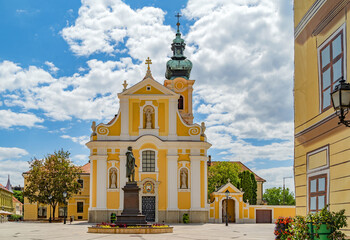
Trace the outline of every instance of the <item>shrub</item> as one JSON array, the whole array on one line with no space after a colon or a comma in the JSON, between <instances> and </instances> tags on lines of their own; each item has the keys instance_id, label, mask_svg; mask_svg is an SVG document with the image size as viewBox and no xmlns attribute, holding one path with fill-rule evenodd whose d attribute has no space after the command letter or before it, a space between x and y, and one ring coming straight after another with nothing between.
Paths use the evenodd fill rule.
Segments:
<instances>
[{"instance_id":1,"label":"shrub","mask_svg":"<svg viewBox=\"0 0 350 240\"><path fill-rule=\"evenodd\" d=\"M288 240L292 238L292 234L289 228L293 220L291 217L280 217L276 220L275 224L275 228L274 233L276 237L275 238L275 239Z\"/></svg>"},{"instance_id":2,"label":"shrub","mask_svg":"<svg viewBox=\"0 0 350 240\"><path fill-rule=\"evenodd\" d=\"M182 217L183 223L189 223L189 216L186 212L184 215L183 213L183 219Z\"/></svg>"}]
</instances>

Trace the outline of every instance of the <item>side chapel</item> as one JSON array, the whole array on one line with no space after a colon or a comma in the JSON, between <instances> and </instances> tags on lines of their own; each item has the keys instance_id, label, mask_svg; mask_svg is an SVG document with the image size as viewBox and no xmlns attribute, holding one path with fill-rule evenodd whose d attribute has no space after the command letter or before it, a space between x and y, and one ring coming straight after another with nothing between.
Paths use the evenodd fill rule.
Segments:
<instances>
[{"instance_id":1,"label":"side chapel","mask_svg":"<svg viewBox=\"0 0 350 240\"><path fill-rule=\"evenodd\" d=\"M126 171L126 152L131 146L136 161L135 180L141 189L139 196L139 208L146 217L146 221L157 222L182 222L183 213L189 214L190 222L208 222L209 208L207 201L207 151L211 145L206 139L204 122L200 125L193 123L192 102L192 93L195 80L190 80L190 73L193 65L184 55L185 43L179 30L179 23L177 23L177 34L171 46L173 55L166 65L164 85L162 85L153 78L150 68L151 60L147 59L148 68L145 77L134 86L127 88L127 84L124 80L124 89L118 96L120 103L119 113L107 124L101 123L97 125L93 121L90 141L86 144L90 151L90 191L89 222L101 222L109 220L111 213L120 214L123 210L124 193L122 189L127 182Z\"/></svg>"}]
</instances>

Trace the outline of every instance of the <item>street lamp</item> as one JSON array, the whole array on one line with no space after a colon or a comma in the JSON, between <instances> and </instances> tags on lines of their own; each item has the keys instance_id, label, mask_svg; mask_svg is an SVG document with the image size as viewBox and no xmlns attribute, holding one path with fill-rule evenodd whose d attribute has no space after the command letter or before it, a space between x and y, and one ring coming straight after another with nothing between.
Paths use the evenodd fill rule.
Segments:
<instances>
[{"instance_id":1,"label":"street lamp","mask_svg":"<svg viewBox=\"0 0 350 240\"><path fill-rule=\"evenodd\" d=\"M292 178L291 176L289 177L283 177L283 206L285 203L285 179Z\"/></svg>"},{"instance_id":2,"label":"street lamp","mask_svg":"<svg viewBox=\"0 0 350 240\"><path fill-rule=\"evenodd\" d=\"M49 219L49 223L53 222L52 221L51 216L51 203L52 195L51 195L48 197L49 201L50 215Z\"/></svg>"},{"instance_id":3,"label":"street lamp","mask_svg":"<svg viewBox=\"0 0 350 240\"><path fill-rule=\"evenodd\" d=\"M331 94L331 98L333 107L340 120L338 124L343 124L347 127L350 127L350 120L345 120L345 118L349 110L350 106L350 84L345 82L343 75L340 79L339 84L335 86L334 90Z\"/></svg>"},{"instance_id":4,"label":"street lamp","mask_svg":"<svg viewBox=\"0 0 350 240\"><path fill-rule=\"evenodd\" d=\"M67 193L66 191L63 192L64 202L64 224L66 224L66 216L67 212L66 214L67 209L67 205L66 201Z\"/></svg>"},{"instance_id":5,"label":"street lamp","mask_svg":"<svg viewBox=\"0 0 350 240\"><path fill-rule=\"evenodd\" d=\"M225 191L226 199L226 226L228 226L228 198L230 193L228 189Z\"/></svg>"}]
</instances>

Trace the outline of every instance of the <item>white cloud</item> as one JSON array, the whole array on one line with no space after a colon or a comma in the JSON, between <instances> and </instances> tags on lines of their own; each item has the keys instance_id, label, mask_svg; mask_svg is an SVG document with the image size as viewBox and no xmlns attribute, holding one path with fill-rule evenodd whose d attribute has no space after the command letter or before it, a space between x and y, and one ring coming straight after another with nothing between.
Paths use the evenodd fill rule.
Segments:
<instances>
[{"instance_id":1,"label":"white cloud","mask_svg":"<svg viewBox=\"0 0 350 240\"><path fill-rule=\"evenodd\" d=\"M252 169L256 174L263 178L267 181L264 185L264 190L269 188L276 187L283 187L283 178L286 177L292 177L294 176L293 171L293 167L291 166L289 167L280 167L264 169ZM287 178L289 179L285 179L285 187L290 189L291 191L295 192L294 185L294 178Z\"/></svg>"},{"instance_id":2,"label":"white cloud","mask_svg":"<svg viewBox=\"0 0 350 240\"><path fill-rule=\"evenodd\" d=\"M27 89L45 83L49 83L53 81L52 76L46 71L35 66L31 66L27 69L21 68L18 64L8 61L0 62L0 92L3 92L7 90L12 91L18 89Z\"/></svg>"},{"instance_id":3,"label":"white cloud","mask_svg":"<svg viewBox=\"0 0 350 240\"><path fill-rule=\"evenodd\" d=\"M61 138L68 139L69 139L74 142L77 143L78 143L83 146L85 146L85 145L90 139L90 137L88 136L84 136L74 137L67 135L62 135ZM78 156L77 154L76 156Z\"/></svg>"},{"instance_id":4,"label":"white cloud","mask_svg":"<svg viewBox=\"0 0 350 240\"><path fill-rule=\"evenodd\" d=\"M19 185L23 187L24 185L24 180L22 176L22 173L28 171L29 169L29 165L27 161L22 161L6 160L4 161L0 161L0 182L2 185L6 185L8 177L9 174L10 176L10 181L12 185L13 186L17 186Z\"/></svg>"},{"instance_id":5,"label":"white cloud","mask_svg":"<svg viewBox=\"0 0 350 240\"><path fill-rule=\"evenodd\" d=\"M82 154L79 154L72 156L71 159L74 163L81 166L87 163L88 163L89 159L89 155Z\"/></svg>"},{"instance_id":6,"label":"white cloud","mask_svg":"<svg viewBox=\"0 0 350 240\"><path fill-rule=\"evenodd\" d=\"M52 62L46 61L45 62L45 66L46 64L49 68L50 72L55 73L59 70L59 68L55 66Z\"/></svg>"},{"instance_id":7,"label":"white cloud","mask_svg":"<svg viewBox=\"0 0 350 240\"><path fill-rule=\"evenodd\" d=\"M6 160L20 158L23 156L29 155L28 154L28 152L24 149L19 148L15 147L0 147L0 160Z\"/></svg>"},{"instance_id":8,"label":"white cloud","mask_svg":"<svg viewBox=\"0 0 350 240\"><path fill-rule=\"evenodd\" d=\"M19 113L13 112L10 110L0 110L0 128L10 128L14 126L36 127L40 127L40 126L36 124L44 122L44 120L31 113Z\"/></svg>"}]
</instances>

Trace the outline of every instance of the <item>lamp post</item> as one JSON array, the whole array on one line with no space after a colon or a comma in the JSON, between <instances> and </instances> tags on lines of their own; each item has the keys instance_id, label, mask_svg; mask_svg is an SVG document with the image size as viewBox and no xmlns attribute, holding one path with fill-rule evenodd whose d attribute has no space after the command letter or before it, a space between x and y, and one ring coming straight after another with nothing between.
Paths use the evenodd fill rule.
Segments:
<instances>
[{"instance_id":1,"label":"lamp post","mask_svg":"<svg viewBox=\"0 0 350 240\"><path fill-rule=\"evenodd\" d=\"M283 205L285 205L285 179L289 178L293 178L291 176L289 177L283 177Z\"/></svg>"},{"instance_id":2,"label":"lamp post","mask_svg":"<svg viewBox=\"0 0 350 240\"><path fill-rule=\"evenodd\" d=\"M66 191L63 192L64 202L64 224L66 224L66 216L67 212L66 214L67 210L67 205L66 201L67 193Z\"/></svg>"},{"instance_id":3,"label":"lamp post","mask_svg":"<svg viewBox=\"0 0 350 240\"><path fill-rule=\"evenodd\" d=\"M228 198L230 193L227 189L225 192L226 198L226 226L228 226Z\"/></svg>"},{"instance_id":4,"label":"lamp post","mask_svg":"<svg viewBox=\"0 0 350 240\"><path fill-rule=\"evenodd\" d=\"M49 219L49 223L53 222L52 221L51 214L51 203L52 195L51 195L48 197L49 201L50 215Z\"/></svg>"},{"instance_id":5,"label":"lamp post","mask_svg":"<svg viewBox=\"0 0 350 240\"><path fill-rule=\"evenodd\" d=\"M345 120L345 118L349 110L350 106L350 85L349 83L345 83L343 76L339 79L339 84L335 86L335 87L331 94L331 98L333 107L340 120L338 124L343 124L347 127L350 127L350 120Z\"/></svg>"}]
</instances>

